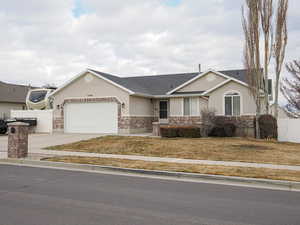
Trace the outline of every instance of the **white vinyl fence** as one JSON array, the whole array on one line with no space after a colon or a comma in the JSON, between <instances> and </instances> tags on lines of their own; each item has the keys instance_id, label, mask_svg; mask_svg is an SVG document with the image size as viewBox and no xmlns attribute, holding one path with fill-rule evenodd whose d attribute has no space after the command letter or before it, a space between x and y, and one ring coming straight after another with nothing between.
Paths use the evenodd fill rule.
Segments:
<instances>
[{"instance_id":1,"label":"white vinyl fence","mask_svg":"<svg viewBox=\"0 0 300 225\"><path fill-rule=\"evenodd\" d=\"M37 125L35 129L35 132L38 133L52 133L53 129L53 110L11 110L11 118L36 118L37 120Z\"/></svg>"},{"instance_id":2,"label":"white vinyl fence","mask_svg":"<svg viewBox=\"0 0 300 225\"><path fill-rule=\"evenodd\" d=\"M278 139L279 141L290 142L300 143L300 119L278 119Z\"/></svg>"}]
</instances>

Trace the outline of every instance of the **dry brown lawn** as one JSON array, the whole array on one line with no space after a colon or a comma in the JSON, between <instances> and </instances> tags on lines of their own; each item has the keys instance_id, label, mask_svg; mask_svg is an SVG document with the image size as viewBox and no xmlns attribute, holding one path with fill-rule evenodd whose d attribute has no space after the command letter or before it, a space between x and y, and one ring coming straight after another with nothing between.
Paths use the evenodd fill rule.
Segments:
<instances>
[{"instance_id":1,"label":"dry brown lawn","mask_svg":"<svg viewBox=\"0 0 300 225\"><path fill-rule=\"evenodd\" d=\"M150 162L139 160L130 160L120 159L106 158L84 157L76 157L66 156L64 157L58 157L48 158L42 159L48 161L59 162L74 163L87 164L109 166L120 167L124 168L145 169L150 170L171 171L193 173L210 174L217 175L234 176L256 178L272 179L277 180L300 181L300 171L284 170L270 169L260 168L240 167L222 166L204 165L188 164L174 163L154 162Z\"/></svg>"},{"instance_id":2,"label":"dry brown lawn","mask_svg":"<svg viewBox=\"0 0 300 225\"><path fill-rule=\"evenodd\" d=\"M107 136L106 136L64 145L48 147L47 149L58 150L113 154L135 155L161 157L167 157L191 159L213 160L222 161L232 161L247 162L266 163L290 165L300 165L300 144L288 143L281 143L274 140L261 140L241 138L210 138L188 139L171 139L144 137Z\"/></svg>"}]
</instances>

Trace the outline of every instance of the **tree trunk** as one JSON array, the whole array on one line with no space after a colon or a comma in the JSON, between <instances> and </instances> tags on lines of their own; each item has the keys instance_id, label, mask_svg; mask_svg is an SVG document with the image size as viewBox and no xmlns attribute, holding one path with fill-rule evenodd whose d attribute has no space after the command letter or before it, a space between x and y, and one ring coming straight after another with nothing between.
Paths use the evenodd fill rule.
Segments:
<instances>
[{"instance_id":1,"label":"tree trunk","mask_svg":"<svg viewBox=\"0 0 300 225\"><path fill-rule=\"evenodd\" d=\"M268 114L269 114L269 95L268 88L269 90L268 75L268 58L269 58L268 54L265 54L264 69L264 80L265 82L264 87L264 91L265 97L264 95L265 105L265 113ZM266 45L269 45L269 43L268 41ZM266 47L265 48L266 50Z\"/></svg>"},{"instance_id":2,"label":"tree trunk","mask_svg":"<svg viewBox=\"0 0 300 225\"><path fill-rule=\"evenodd\" d=\"M255 122L256 120L256 127L255 125L256 129L256 138L259 139L261 138L260 132L259 119L261 112L260 114L261 108L260 103L261 103L259 99L256 101L256 117Z\"/></svg>"},{"instance_id":3,"label":"tree trunk","mask_svg":"<svg viewBox=\"0 0 300 225\"><path fill-rule=\"evenodd\" d=\"M274 105L275 107L274 116L277 120L278 118L278 102L279 86L279 79L276 79L275 86L275 100Z\"/></svg>"},{"instance_id":4,"label":"tree trunk","mask_svg":"<svg viewBox=\"0 0 300 225\"><path fill-rule=\"evenodd\" d=\"M255 118L256 124L255 123L256 131L255 129L256 132L256 139L260 139L261 135L260 134L259 119L260 116L258 115L256 115L256 120Z\"/></svg>"}]
</instances>

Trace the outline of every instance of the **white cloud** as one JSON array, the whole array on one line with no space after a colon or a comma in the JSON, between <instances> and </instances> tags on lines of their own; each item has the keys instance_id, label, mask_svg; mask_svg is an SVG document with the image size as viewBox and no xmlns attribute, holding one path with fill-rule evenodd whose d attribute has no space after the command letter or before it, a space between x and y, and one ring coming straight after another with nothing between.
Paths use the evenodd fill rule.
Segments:
<instances>
[{"instance_id":1,"label":"white cloud","mask_svg":"<svg viewBox=\"0 0 300 225\"><path fill-rule=\"evenodd\" d=\"M109 1L79 0L85 9L80 16L75 17L73 12L75 1L71 0L28 0L25 5L16 0L2 2L0 10L0 68L0 80L19 83L38 85L49 83L60 84L88 67L119 75L137 75L188 72L197 71L197 63L201 63L203 68L225 69L242 68L242 58L243 38L240 20L242 0L229 1L222 0L200 1L184 0L172 6L161 0L115 0ZM298 57L300 43L299 38L299 18L297 7L300 5L297 0L291 0L289 24L290 28L289 44L287 51L287 61Z\"/></svg>"}]
</instances>

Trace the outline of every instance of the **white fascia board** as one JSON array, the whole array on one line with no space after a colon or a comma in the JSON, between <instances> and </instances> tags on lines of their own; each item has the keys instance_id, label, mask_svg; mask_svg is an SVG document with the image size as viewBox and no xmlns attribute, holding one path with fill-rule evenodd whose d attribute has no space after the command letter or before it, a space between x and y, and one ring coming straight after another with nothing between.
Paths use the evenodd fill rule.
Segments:
<instances>
[{"instance_id":1,"label":"white fascia board","mask_svg":"<svg viewBox=\"0 0 300 225\"><path fill-rule=\"evenodd\" d=\"M202 97L202 94L180 94L176 95L157 95L153 97L155 98L171 98L186 97Z\"/></svg>"},{"instance_id":2,"label":"white fascia board","mask_svg":"<svg viewBox=\"0 0 300 225\"><path fill-rule=\"evenodd\" d=\"M229 76L217 71L211 69L206 71L202 73L201 73L197 76L191 79L179 86L172 90L167 93L167 94L171 94L177 90L180 89L196 80L204 76L210 72L214 73L227 79L229 79L241 84L245 86L248 86L248 84L235 78Z\"/></svg>"},{"instance_id":3,"label":"white fascia board","mask_svg":"<svg viewBox=\"0 0 300 225\"><path fill-rule=\"evenodd\" d=\"M195 80L203 76L212 71L213 70L207 70L207 71L200 73L199 74L199 75L191 79L177 87L168 92L167 91L167 95L169 95L178 90L179 89L180 89L185 86L191 83Z\"/></svg>"},{"instance_id":4,"label":"white fascia board","mask_svg":"<svg viewBox=\"0 0 300 225\"><path fill-rule=\"evenodd\" d=\"M210 71L221 76L223 76L223 77L234 81L248 87L248 84L235 78L231 77L227 75L217 71L212 70Z\"/></svg>"},{"instance_id":5,"label":"white fascia board","mask_svg":"<svg viewBox=\"0 0 300 225\"><path fill-rule=\"evenodd\" d=\"M231 81L234 81L229 79L227 80L226 80L220 83L214 87L206 91L202 94L204 96L211 92L228 83Z\"/></svg>"},{"instance_id":6,"label":"white fascia board","mask_svg":"<svg viewBox=\"0 0 300 225\"><path fill-rule=\"evenodd\" d=\"M75 80L77 79L86 73L90 71L87 70L84 70L84 71L78 74L71 79L66 82L53 92L48 96L52 96L54 95L63 89Z\"/></svg>"},{"instance_id":7,"label":"white fascia board","mask_svg":"<svg viewBox=\"0 0 300 225\"><path fill-rule=\"evenodd\" d=\"M78 74L68 81L66 82L61 86L49 95L50 96L56 95L55 94L63 89L77 79L87 73L90 73L101 79L102 79L114 85L115 86L124 90L130 94L134 94L134 92L120 85L119 85L112 81L94 72L89 70L90 69L87 69L82 72Z\"/></svg>"},{"instance_id":8,"label":"white fascia board","mask_svg":"<svg viewBox=\"0 0 300 225\"><path fill-rule=\"evenodd\" d=\"M149 98L159 99L164 98L169 98L186 97L203 97L203 98L205 97L201 95L203 94L186 94L170 95L150 95L139 93L134 93L136 94L132 94L131 96L135 96Z\"/></svg>"},{"instance_id":9,"label":"white fascia board","mask_svg":"<svg viewBox=\"0 0 300 225\"><path fill-rule=\"evenodd\" d=\"M203 96L206 95L211 92L219 88L220 87L221 87L226 84L232 81L235 82L236 82L244 86L249 87L249 85L243 82L233 78L230 78L228 79L212 88L206 91L202 94Z\"/></svg>"},{"instance_id":10,"label":"white fascia board","mask_svg":"<svg viewBox=\"0 0 300 225\"><path fill-rule=\"evenodd\" d=\"M125 87L118 84L102 76L101 75L94 72L90 70L87 70L88 72L106 81L119 88L124 90L130 94L133 94L136 93L126 88Z\"/></svg>"},{"instance_id":11,"label":"white fascia board","mask_svg":"<svg viewBox=\"0 0 300 225\"><path fill-rule=\"evenodd\" d=\"M131 94L131 96L143 97L148 98L153 98L156 96L147 94L140 93L136 93L138 92Z\"/></svg>"}]
</instances>

